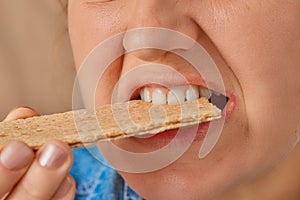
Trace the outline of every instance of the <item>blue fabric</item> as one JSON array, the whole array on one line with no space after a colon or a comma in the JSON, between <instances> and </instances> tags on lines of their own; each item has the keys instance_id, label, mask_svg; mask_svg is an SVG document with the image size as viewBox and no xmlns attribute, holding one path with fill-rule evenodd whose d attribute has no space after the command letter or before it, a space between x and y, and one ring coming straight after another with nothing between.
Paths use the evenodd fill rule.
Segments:
<instances>
[{"instance_id":1,"label":"blue fabric","mask_svg":"<svg viewBox=\"0 0 300 200\"><path fill-rule=\"evenodd\" d=\"M141 198L130 188L116 171L110 167L103 157L95 147L91 151L98 153L97 158L95 159L85 148L73 149L74 161L72 168L70 172L76 180L77 187L76 196L76 200L140 200Z\"/></svg>"}]
</instances>

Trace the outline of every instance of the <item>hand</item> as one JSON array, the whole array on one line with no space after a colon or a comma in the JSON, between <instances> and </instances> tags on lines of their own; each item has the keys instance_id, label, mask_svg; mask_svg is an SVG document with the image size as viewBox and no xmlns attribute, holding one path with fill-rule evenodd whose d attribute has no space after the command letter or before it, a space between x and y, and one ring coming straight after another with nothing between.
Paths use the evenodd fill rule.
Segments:
<instances>
[{"instance_id":1,"label":"hand","mask_svg":"<svg viewBox=\"0 0 300 200\"><path fill-rule=\"evenodd\" d=\"M70 168L73 160L71 149L65 144L59 141L51 141L44 145L41 149L34 153L25 143L17 141L12 141L7 144L1 149L0 156L0 199L17 200L21 199L24 200L45 200L49 199L54 200L73 200L75 196L75 182L72 176L68 174ZM4 121L8 121L17 119L26 118L38 115L34 110L26 107L22 107L13 110L10 112Z\"/></svg>"}]
</instances>

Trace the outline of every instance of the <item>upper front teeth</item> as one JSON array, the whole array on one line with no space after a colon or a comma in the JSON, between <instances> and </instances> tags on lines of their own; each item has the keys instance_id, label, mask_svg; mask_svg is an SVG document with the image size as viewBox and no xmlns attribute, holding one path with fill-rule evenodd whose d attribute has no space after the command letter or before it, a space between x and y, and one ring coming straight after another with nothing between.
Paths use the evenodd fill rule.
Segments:
<instances>
[{"instance_id":1,"label":"upper front teeth","mask_svg":"<svg viewBox=\"0 0 300 200\"><path fill-rule=\"evenodd\" d=\"M187 90L186 91L186 100L189 101L193 100L198 99L200 95L199 88L200 87L194 86L189 86Z\"/></svg>"},{"instance_id":2,"label":"upper front teeth","mask_svg":"<svg viewBox=\"0 0 300 200\"><path fill-rule=\"evenodd\" d=\"M179 104L184 102L185 100L185 93L183 89L184 88L178 87L174 87L168 92L167 96L167 100L168 104Z\"/></svg>"},{"instance_id":3,"label":"upper front teeth","mask_svg":"<svg viewBox=\"0 0 300 200\"><path fill-rule=\"evenodd\" d=\"M154 88L152 92L152 103L155 104L166 104L167 100L166 95L162 90L158 88Z\"/></svg>"},{"instance_id":4,"label":"upper front teeth","mask_svg":"<svg viewBox=\"0 0 300 200\"><path fill-rule=\"evenodd\" d=\"M140 95L141 99L147 102L151 102L152 100L152 96L149 89L148 88L144 88L140 91Z\"/></svg>"},{"instance_id":5,"label":"upper front teeth","mask_svg":"<svg viewBox=\"0 0 300 200\"><path fill-rule=\"evenodd\" d=\"M211 91L209 89L193 85L189 85L191 86L180 86L172 87L168 90L164 88L158 87L145 87L140 91L140 95L141 99L147 102L151 102L154 104L179 104L184 102L185 101L189 101L197 99L200 97L205 97L209 99L211 95Z\"/></svg>"},{"instance_id":6,"label":"upper front teeth","mask_svg":"<svg viewBox=\"0 0 300 200\"><path fill-rule=\"evenodd\" d=\"M203 86L200 90L200 96L205 97L208 99L210 98L212 93L208 88L203 88Z\"/></svg>"}]
</instances>

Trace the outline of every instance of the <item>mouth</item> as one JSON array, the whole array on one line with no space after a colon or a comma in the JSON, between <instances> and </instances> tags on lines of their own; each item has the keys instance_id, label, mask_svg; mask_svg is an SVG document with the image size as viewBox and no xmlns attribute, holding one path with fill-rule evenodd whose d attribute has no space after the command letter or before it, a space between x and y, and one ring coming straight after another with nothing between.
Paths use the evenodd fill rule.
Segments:
<instances>
[{"instance_id":1,"label":"mouth","mask_svg":"<svg viewBox=\"0 0 300 200\"><path fill-rule=\"evenodd\" d=\"M134 100L142 100L156 104L180 104L186 101L191 101L203 97L207 98L210 102L222 110L225 108L229 101L233 99L232 92L222 90L223 87L218 83L203 79L200 74L194 73L181 73L172 69L159 65L154 65L142 66L131 71L120 79L115 89L113 96L112 103L123 102Z\"/></svg>"},{"instance_id":2,"label":"mouth","mask_svg":"<svg viewBox=\"0 0 300 200\"><path fill-rule=\"evenodd\" d=\"M211 103L220 109L223 110L226 106L230 98L220 93L202 86L194 85L184 85L171 87L169 88L155 84L150 84L141 87L134 91L130 99L131 100L141 100L155 104L167 104L171 105L176 104L181 104L187 101L192 101L202 97L207 98L209 101Z\"/></svg>"},{"instance_id":3,"label":"mouth","mask_svg":"<svg viewBox=\"0 0 300 200\"><path fill-rule=\"evenodd\" d=\"M222 115L225 119L225 124L227 117L233 112L235 105L235 97L232 92L227 91L224 93L217 92L221 90L216 83L208 82L199 75L195 75L195 73L181 74L178 76L178 72L174 73L167 70L160 69L156 71L156 67L146 70L136 70L127 74L127 76L121 78L116 89L117 89L115 95L117 101L122 102L133 100L141 100L155 104L181 104L187 101L192 101L203 97L209 100L210 103L222 110ZM147 151L152 151L161 148L170 143L173 138L177 135L178 129L174 129L153 135L149 134L150 135L137 136L122 140L122 141L130 141L128 143ZM204 122L196 127L187 127L185 133L189 135L189 130L198 130L194 140L199 142L203 140L207 133L211 122ZM209 84L212 88L208 88Z\"/></svg>"},{"instance_id":4,"label":"mouth","mask_svg":"<svg viewBox=\"0 0 300 200\"><path fill-rule=\"evenodd\" d=\"M187 101L192 101L203 97L208 99L211 103L217 107L222 110L222 115L226 117L226 105L230 103L230 98L222 94L215 91L202 86L194 85L187 85L177 86L168 88L160 85L154 84L147 84L135 90L131 96L130 100L141 100L152 103L157 105L164 104L181 104ZM161 148L169 144L171 140L175 138L178 132L178 128L173 130L165 131L158 134L148 134L141 136L137 136L127 139L132 141L136 144L142 145L142 146L150 151ZM185 133L188 134L193 134L188 132L191 130L198 130L193 142L198 142L203 141L209 128L211 122L207 122L197 125L196 129L194 126L185 128Z\"/></svg>"}]
</instances>

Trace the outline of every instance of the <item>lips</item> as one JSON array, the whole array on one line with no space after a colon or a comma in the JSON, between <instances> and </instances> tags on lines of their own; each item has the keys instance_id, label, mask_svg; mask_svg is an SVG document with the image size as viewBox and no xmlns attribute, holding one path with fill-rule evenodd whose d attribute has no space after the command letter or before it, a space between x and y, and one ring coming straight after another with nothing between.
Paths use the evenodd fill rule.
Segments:
<instances>
[{"instance_id":1,"label":"lips","mask_svg":"<svg viewBox=\"0 0 300 200\"><path fill-rule=\"evenodd\" d=\"M231 96L217 92L219 87L212 81L207 85L208 80L204 80L201 76L194 73L180 73L169 67L155 64L153 67L143 67L143 66L135 68L131 71L121 77L115 89L113 96L113 100L119 102L123 102L131 100L139 99L156 104L180 104L186 101L197 99L200 97L206 97L211 103L215 105L223 111L223 116L227 116L227 111L226 106L233 103L231 101ZM156 149L168 144L176 135L179 130L172 130L153 135L148 135L142 138L138 137L133 137L126 140L134 141L134 144L139 144L150 150ZM205 137L210 123L201 124L197 127L192 129L197 131L194 141L201 141ZM208 88L209 84L213 88Z\"/></svg>"},{"instance_id":2,"label":"lips","mask_svg":"<svg viewBox=\"0 0 300 200\"><path fill-rule=\"evenodd\" d=\"M194 100L200 97L205 97L211 101L215 105L221 109L225 109L224 108L229 99L227 94L220 92L222 87L212 81L206 80L203 79L200 74L192 73L185 73L187 74L180 73L171 68L164 65L157 64L153 64L153 66L142 66L134 69L121 77L113 93L112 103L121 102L125 102L131 100L141 99L154 104L173 104L182 103L186 101Z\"/></svg>"},{"instance_id":3,"label":"lips","mask_svg":"<svg viewBox=\"0 0 300 200\"><path fill-rule=\"evenodd\" d=\"M156 64L152 69L148 67L137 68L128 73L120 79L113 95L113 103L120 102L125 102L131 100L143 100L147 102L151 102L154 104L180 104L186 101L191 101L203 97L207 98L213 104L222 110L224 109L230 97L222 93L216 91L219 89L212 89L214 88L218 88L217 83L211 82L209 84L199 75L193 73L181 74L172 69L163 67L159 68ZM208 85L213 87L208 89Z\"/></svg>"}]
</instances>

